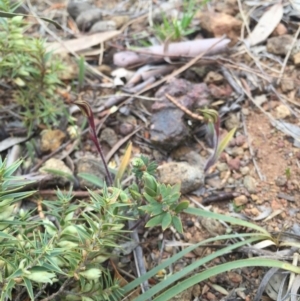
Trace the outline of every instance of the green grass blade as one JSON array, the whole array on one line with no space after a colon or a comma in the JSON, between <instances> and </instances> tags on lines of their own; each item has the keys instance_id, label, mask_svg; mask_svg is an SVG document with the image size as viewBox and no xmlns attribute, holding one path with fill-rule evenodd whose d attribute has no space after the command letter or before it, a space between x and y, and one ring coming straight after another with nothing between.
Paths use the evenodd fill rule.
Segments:
<instances>
[{"instance_id":1,"label":"green grass blade","mask_svg":"<svg viewBox=\"0 0 300 301\"><path fill-rule=\"evenodd\" d=\"M272 240L272 236L268 233L268 231L261 227L252 223L239 219L233 217L215 213L197 208L190 208L192 207L185 209L184 212L193 215L195 215L208 218L212 218L217 220L221 220L225 222L227 222L233 225L238 225L256 230L265 235L270 239Z\"/></svg>"},{"instance_id":2,"label":"green grass blade","mask_svg":"<svg viewBox=\"0 0 300 301\"><path fill-rule=\"evenodd\" d=\"M138 297L133 301L145 301L149 299L159 292L165 289L169 286L173 284L197 268L218 257L228 253L228 252L232 250L240 247L244 245L261 239L261 237L253 237L248 239L223 248L201 259L196 261L175 274L169 277L163 281L156 285L146 292ZM168 300L170 299L164 299L164 301Z\"/></svg>"},{"instance_id":3,"label":"green grass blade","mask_svg":"<svg viewBox=\"0 0 300 301\"><path fill-rule=\"evenodd\" d=\"M248 258L227 263L213 267L207 270L197 274L183 281L169 289L154 299L153 301L165 301L169 300L173 297L192 286L202 281L219 274L228 271L235 269L252 266L257 267L277 267L281 269L287 270L299 274L300 272L300 267L295 266L291 264L271 259ZM134 300L137 301L138 299Z\"/></svg>"},{"instance_id":4,"label":"green grass blade","mask_svg":"<svg viewBox=\"0 0 300 301\"><path fill-rule=\"evenodd\" d=\"M192 251L198 247L202 245L208 244L219 240L224 240L242 237L244 238L253 236L257 237L258 235L255 233L246 233L244 234L233 234L223 235L207 239L198 243L188 247L183 250L162 263L148 272L144 275L136 279L125 286L123 288L124 294L128 293L129 292L133 289L135 288L148 279L155 275L161 270L169 266L173 263L182 258L183 256ZM260 235L258 239L256 240L263 239L266 237Z\"/></svg>"}]
</instances>

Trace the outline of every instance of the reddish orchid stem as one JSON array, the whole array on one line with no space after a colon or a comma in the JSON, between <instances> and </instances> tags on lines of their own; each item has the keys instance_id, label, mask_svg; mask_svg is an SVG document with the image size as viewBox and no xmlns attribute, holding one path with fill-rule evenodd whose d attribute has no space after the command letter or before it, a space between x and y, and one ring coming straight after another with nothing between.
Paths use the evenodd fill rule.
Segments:
<instances>
[{"instance_id":1,"label":"reddish orchid stem","mask_svg":"<svg viewBox=\"0 0 300 301\"><path fill-rule=\"evenodd\" d=\"M90 137L93 142L95 145L103 163L107 177L109 186L112 186L113 182L111 175L109 171L108 166L105 160L102 149L97 137L95 124L94 121L94 116L92 111L89 105L86 101L80 100L73 102L78 106L79 106L81 110L87 117L89 125L90 131Z\"/></svg>"}]
</instances>

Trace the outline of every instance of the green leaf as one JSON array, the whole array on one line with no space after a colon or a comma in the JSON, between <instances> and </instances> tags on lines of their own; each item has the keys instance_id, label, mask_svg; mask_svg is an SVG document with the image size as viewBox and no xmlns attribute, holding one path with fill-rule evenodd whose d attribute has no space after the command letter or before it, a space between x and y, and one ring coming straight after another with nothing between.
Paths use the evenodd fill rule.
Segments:
<instances>
[{"instance_id":1,"label":"green leaf","mask_svg":"<svg viewBox=\"0 0 300 301\"><path fill-rule=\"evenodd\" d=\"M159 225L161 225L163 217L163 214L161 214L159 215L154 217L149 220L145 226L146 227L153 227Z\"/></svg>"},{"instance_id":2,"label":"green leaf","mask_svg":"<svg viewBox=\"0 0 300 301\"><path fill-rule=\"evenodd\" d=\"M7 234L2 231L0 231L0 238L4 239L15 240L17 240L11 235Z\"/></svg>"},{"instance_id":3,"label":"green leaf","mask_svg":"<svg viewBox=\"0 0 300 301\"><path fill-rule=\"evenodd\" d=\"M31 281L25 277L23 277L24 283L28 293L31 300L34 301L34 295Z\"/></svg>"},{"instance_id":4,"label":"green leaf","mask_svg":"<svg viewBox=\"0 0 300 301\"><path fill-rule=\"evenodd\" d=\"M165 230L171 225L172 221L172 216L170 212L166 212L163 216L162 223L161 221L161 226L163 231Z\"/></svg>"},{"instance_id":5,"label":"green leaf","mask_svg":"<svg viewBox=\"0 0 300 301\"><path fill-rule=\"evenodd\" d=\"M27 278L35 282L40 283L48 283L52 284L54 279L56 275L54 273L48 272L45 270L40 269L38 270L34 270L32 269L29 274L26 274L26 279ZM23 276L24 277L25 279L25 276Z\"/></svg>"},{"instance_id":6,"label":"green leaf","mask_svg":"<svg viewBox=\"0 0 300 301\"><path fill-rule=\"evenodd\" d=\"M193 215L216 219L217 220L221 220L225 222L227 222L233 225L238 225L249 228L253 229L265 235L270 239L272 240L272 237L267 230L255 224L239 219L228 216L207 211L197 208L192 208L190 207L186 209L183 212Z\"/></svg>"},{"instance_id":7,"label":"green leaf","mask_svg":"<svg viewBox=\"0 0 300 301\"><path fill-rule=\"evenodd\" d=\"M183 201L179 203L174 210L176 213L180 213L181 212L189 207L189 201Z\"/></svg>"},{"instance_id":8,"label":"green leaf","mask_svg":"<svg viewBox=\"0 0 300 301\"><path fill-rule=\"evenodd\" d=\"M178 183L174 185L173 185L171 189L171 194L177 194L175 195L180 194L181 185L182 184Z\"/></svg>"},{"instance_id":9,"label":"green leaf","mask_svg":"<svg viewBox=\"0 0 300 301\"><path fill-rule=\"evenodd\" d=\"M144 192L143 195L147 201L151 204L156 204L157 202L153 197L148 194Z\"/></svg>"},{"instance_id":10,"label":"green leaf","mask_svg":"<svg viewBox=\"0 0 300 301\"><path fill-rule=\"evenodd\" d=\"M159 215L159 214L163 213L162 204L160 203L155 203L157 204L152 204L151 207L151 212L149 212L151 216Z\"/></svg>"},{"instance_id":11,"label":"green leaf","mask_svg":"<svg viewBox=\"0 0 300 301\"><path fill-rule=\"evenodd\" d=\"M182 234L183 233L183 229L181 219L179 217L175 216L173 216L172 219L172 224L177 231Z\"/></svg>"}]
</instances>

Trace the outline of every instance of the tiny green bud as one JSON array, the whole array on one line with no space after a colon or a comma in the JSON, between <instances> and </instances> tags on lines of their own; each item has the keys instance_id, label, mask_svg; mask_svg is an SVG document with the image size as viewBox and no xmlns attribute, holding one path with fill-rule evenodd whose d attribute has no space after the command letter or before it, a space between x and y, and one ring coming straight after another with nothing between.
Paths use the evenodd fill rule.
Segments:
<instances>
[{"instance_id":1,"label":"tiny green bud","mask_svg":"<svg viewBox=\"0 0 300 301\"><path fill-rule=\"evenodd\" d=\"M147 173L144 173L142 180L143 179L145 185L145 189L148 188L149 188L156 193L157 191L157 183L155 178L151 175Z\"/></svg>"}]
</instances>

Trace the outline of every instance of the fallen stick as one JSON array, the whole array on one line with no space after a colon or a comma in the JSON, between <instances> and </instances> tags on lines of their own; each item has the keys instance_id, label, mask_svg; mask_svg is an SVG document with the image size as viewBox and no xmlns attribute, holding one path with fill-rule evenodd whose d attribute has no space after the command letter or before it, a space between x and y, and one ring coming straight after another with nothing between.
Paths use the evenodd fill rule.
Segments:
<instances>
[{"instance_id":1,"label":"fallen stick","mask_svg":"<svg viewBox=\"0 0 300 301\"><path fill-rule=\"evenodd\" d=\"M206 55L214 55L221 52L225 51L230 41L229 39L219 38L212 38L210 39L203 39L199 40L187 41L175 43L171 43L167 45L157 45L146 48L141 48L135 51L125 51L119 52L115 54L113 59L115 65L122 67L126 67L138 64L147 63L159 62L163 61L167 58L172 57L172 59L176 58L185 57L195 57L202 53L206 53Z\"/></svg>"}]
</instances>

